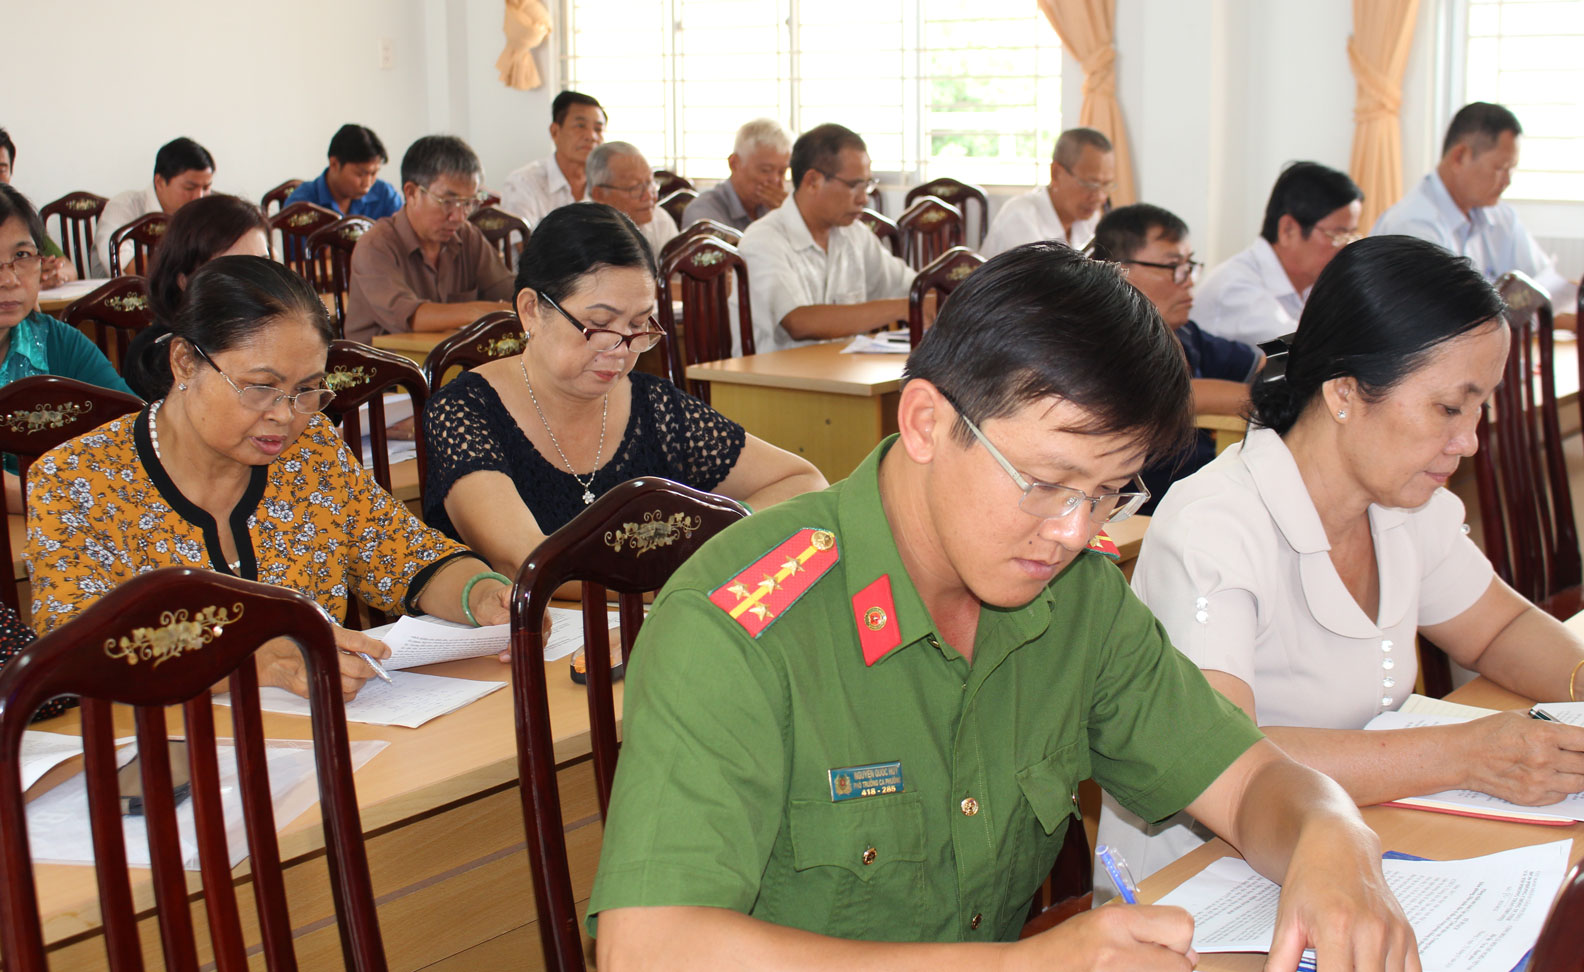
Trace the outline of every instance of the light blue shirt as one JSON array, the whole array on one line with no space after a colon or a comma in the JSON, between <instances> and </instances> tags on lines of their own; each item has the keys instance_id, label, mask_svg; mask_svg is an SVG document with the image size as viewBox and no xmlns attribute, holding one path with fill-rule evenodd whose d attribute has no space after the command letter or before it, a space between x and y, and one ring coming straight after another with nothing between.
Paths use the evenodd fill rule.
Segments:
<instances>
[{"instance_id":1,"label":"light blue shirt","mask_svg":"<svg viewBox=\"0 0 1584 972\"><path fill-rule=\"evenodd\" d=\"M1553 310L1559 314L1574 311L1578 288L1556 271L1554 262L1522 224L1510 203L1472 209L1465 217L1436 171L1431 173L1379 218L1370 235L1396 234L1414 236L1442 246L1454 254L1468 257L1476 270L1492 281L1512 270L1523 271L1551 295Z\"/></svg>"}]
</instances>

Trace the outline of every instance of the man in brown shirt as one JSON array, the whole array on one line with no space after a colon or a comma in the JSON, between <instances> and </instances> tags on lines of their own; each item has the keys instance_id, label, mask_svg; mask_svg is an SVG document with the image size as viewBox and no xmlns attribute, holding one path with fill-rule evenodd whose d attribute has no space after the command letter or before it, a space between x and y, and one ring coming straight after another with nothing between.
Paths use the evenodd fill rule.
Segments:
<instances>
[{"instance_id":1,"label":"man in brown shirt","mask_svg":"<svg viewBox=\"0 0 1584 972\"><path fill-rule=\"evenodd\" d=\"M509 309L514 279L490 244L468 218L479 206L482 167L473 149L456 136L424 136L413 143L404 156L401 167L405 205L398 213L379 220L359 241L352 255L346 323L346 338L367 343L377 334L453 330L493 310Z\"/></svg>"}]
</instances>

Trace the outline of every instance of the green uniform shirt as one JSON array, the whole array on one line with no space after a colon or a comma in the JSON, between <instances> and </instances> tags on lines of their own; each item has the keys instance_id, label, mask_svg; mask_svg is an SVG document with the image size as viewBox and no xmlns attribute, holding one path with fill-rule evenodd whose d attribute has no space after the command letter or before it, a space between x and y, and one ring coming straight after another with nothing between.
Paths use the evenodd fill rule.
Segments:
<instances>
[{"instance_id":1,"label":"green uniform shirt","mask_svg":"<svg viewBox=\"0 0 1584 972\"><path fill-rule=\"evenodd\" d=\"M982 608L971 665L939 635L906 574L882 508L877 481L879 462L895 437L881 444L844 483L785 502L734 525L704 546L663 589L638 639L625 694L624 741L589 914L632 905L724 906L768 921L839 937L899 941L1014 939L1078 809L1076 785L1090 775L1146 820L1162 819L1183 808L1259 737L1259 732L1180 655L1109 559L1085 552L1023 608ZM708 597L806 527L834 533L839 560L755 637ZM900 762L900 791L836 800L830 770ZM858 630L877 605L900 631L901 644L868 666ZM854 597L885 574L891 579L891 604L855 604Z\"/></svg>"}]
</instances>

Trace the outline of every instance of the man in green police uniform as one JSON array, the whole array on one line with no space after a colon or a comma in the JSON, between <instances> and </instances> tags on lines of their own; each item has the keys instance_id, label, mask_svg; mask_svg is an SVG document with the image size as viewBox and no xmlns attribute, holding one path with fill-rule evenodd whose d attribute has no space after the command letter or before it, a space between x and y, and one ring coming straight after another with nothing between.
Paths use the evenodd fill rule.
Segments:
<instances>
[{"instance_id":1,"label":"man in green police uniform","mask_svg":"<svg viewBox=\"0 0 1584 972\"><path fill-rule=\"evenodd\" d=\"M1004 968L1191 967L1191 919L1177 908L1103 908L1011 945L1076 813L1075 785L1090 775L1148 820L1186 807L1285 887L1271 967L1292 970L1305 943L1336 968L1417 969L1412 934L1380 876L1378 842L1339 786L1281 755L1180 656L1110 562L1085 548L1106 520L1128 514L1141 502L1135 477L1147 456L1166 454L1188 434L1189 378L1174 340L1151 307L1113 271L1056 244L1032 244L996 257L962 285L910 361L897 427L847 481L750 517L707 544L663 590L641 635L626 689L625 740L590 911L600 968L926 968L957 960Z\"/></svg>"}]
</instances>

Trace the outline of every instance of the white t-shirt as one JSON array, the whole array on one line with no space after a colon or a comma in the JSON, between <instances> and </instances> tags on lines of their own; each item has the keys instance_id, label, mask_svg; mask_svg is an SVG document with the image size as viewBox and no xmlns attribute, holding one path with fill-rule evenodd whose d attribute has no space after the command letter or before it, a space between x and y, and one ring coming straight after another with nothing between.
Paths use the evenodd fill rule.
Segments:
<instances>
[{"instance_id":1,"label":"white t-shirt","mask_svg":"<svg viewBox=\"0 0 1584 972\"><path fill-rule=\"evenodd\" d=\"M1255 345L1296 331L1309 290L1299 294L1281 265L1270 243L1257 236L1253 244L1216 267L1196 290L1193 305L1193 317L1202 329L1218 336Z\"/></svg>"},{"instance_id":2,"label":"white t-shirt","mask_svg":"<svg viewBox=\"0 0 1584 972\"><path fill-rule=\"evenodd\" d=\"M502 187L500 208L521 218L533 229L550 211L581 200L573 195L571 187L553 156L529 163L510 173Z\"/></svg>"},{"instance_id":3,"label":"white t-shirt","mask_svg":"<svg viewBox=\"0 0 1584 972\"><path fill-rule=\"evenodd\" d=\"M1075 249L1081 249L1090 243L1102 214L1098 212L1089 219L1076 221L1069 230L1065 228L1055 210L1047 187L1040 187L1008 200L997 212L991 223L980 252L986 259L1022 244L1043 240L1056 240L1066 243Z\"/></svg>"}]
</instances>

